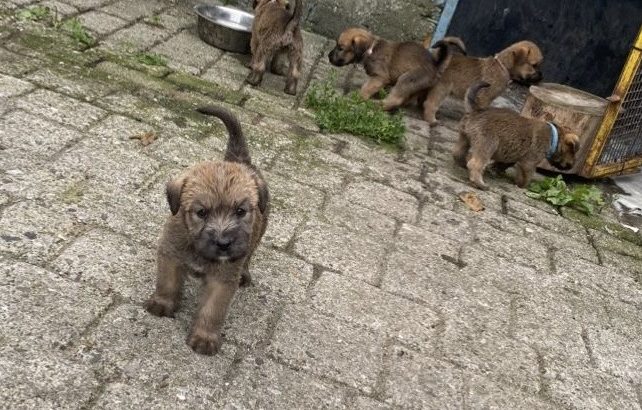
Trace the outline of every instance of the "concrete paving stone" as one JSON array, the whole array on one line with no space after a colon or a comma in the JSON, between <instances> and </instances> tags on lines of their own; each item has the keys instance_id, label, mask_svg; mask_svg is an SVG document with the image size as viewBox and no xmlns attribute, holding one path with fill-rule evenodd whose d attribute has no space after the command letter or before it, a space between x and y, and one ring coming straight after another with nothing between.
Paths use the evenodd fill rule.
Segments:
<instances>
[{"instance_id":1,"label":"concrete paving stone","mask_svg":"<svg viewBox=\"0 0 642 410\"><path fill-rule=\"evenodd\" d=\"M111 2L113 0L64 0L65 2L75 6L81 10L94 9L102 6L107 3Z\"/></svg>"},{"instance_id":2,"label":"concrete paving stone","mask_svg":"<svg viewBox=\"0 0 642 410\"><path fill-rule=\"evenodd\" d=\"M339 168L351 174L360 174L364 172L366 165L364 162L353 160L349 160L333 152L326 149L314 148L310 150L310 154L313 155L322 163L335 168Z\"/></svg>"},{"instance_id":3,"label":"concrete paving stone","mask_svg":"<svg viewBox=\"0 0 642 410\"><path fill-rule=\"evenodd\" d=\"M265 172L263 174L268 184L271 196L271 203L274 209L288 211L296 211L296 212L310 215L319 209L323 200L323 193L317 189L301 184L295 182L285 177L271 173Z\"/></svg>"},{"instance_id":4,"label":"concrete paving stone","mask_svg":"<svg viewBox=\"0 0 642 410\"><path fill-rule=\"evenodd\" d=\"M119 115L112 114L105 118L99 123L94 125L90 130L91 135L91 139L107 144L112 144L117 147L130 149L134 150L140 146L141 143L131 138L149 132L158 133L156 128L146 123Z\"/></svg>"},{"instance_id":5,"label":"concrete paving stone","mask_svg":"<svg viewBox=\"0 0 642 410\"><path fill-rule=\"evenodd\" d=\"M240 90L244 86L246 78L250 71L245 64L249 61L246 56L228 53L224 53L213 66L209 68L200 76L205 80L212 82L222 87L236 91Z\"/></svg>"},{"instance_id":6,"label":"concrete paving stone","mask_svg":"<svg viewBox=\"0 0 642 410\"><path fill-rule=\"evenodd\" d=\"M545 375L549 380L548 394L553 402L565 408L582 409L591 408L626 409L641 409L636 396L635 387L626 380L608 375L592 368L575 368L553 363L546 365Z\"/></svg>"},{"instance_id":7,"label":"concrete paving stone","mask_svg":"<svg viewBox=\"0 0 642 410\"><path fill-rule=\"evenodd\" d=\"M116 80L127 84L131 87L140 88L152 94L170 91L174 88L172 84L161 80L153 76L148 75L140 71L124 67L110 61L106 61L98 64L95 70Z\"/></svg>"},{"instance_id":8,"label":"concrete paving stone","mask_svg":"<svg viewBox=\"0 0 642 410\"><path fill-rule=\"evenodd\" d=\"M114 382L106 385L102 393L92 407L97 409L134 408L148 408L168 410L183 409L210 409L214 407L220 407L221 403L217 400L210 396L205 392L192 393L190 388L178 388L168 392L164 389L155 390L143 385L133 385L128 383L118 382Z\"/></svg>"},{"instance_id":9,"label":"concrete paving stone","mask_svg":"<svg viewBox=\"0 0 642 410\"><path fill-rule=\"evenodd\" d=\"M116 51L137 52L143 51L164 40L172 34L169 31L142 23L137 23L132 26L117 31L105 38L101 43L101 47L105 47ZM137 4L139 3L126 2L130 4ZM151 2L145 2L145 4Z\"/></svg>"},{"instance_id":10,"label":"concrete paving stone","mask_svg":"<svg viewBox=\"0 0 642 410\"><path fill-rule=\"evenodd\" d=\"M183 31L151 49L151 52L157 53L166 56L168 60L168 66L173 69L185 71L197 75L201 73L204 68L213 62L224 53L220 50L215 48L203 42L197 37L189 31Z\"/></svg>"},{"instance_id":11,"label":"concrete paving stone","mask_svg":"<svg viewBox=\"0 0 642 410\"><path fill-rule=\"evenodd\" d=\"M355 232L382 238L384 240L391 239L396 227L395 220L375 211L356 205L352 202L346 199L341 195L337 195L332 197L325 206L324 213L325 219L330 223L334 225L346 228Z\"/></svg>"},{"instance_id":12,"label":"concrete paving stone","mask_svg":"<svg viewBox=\"0 0 642 410\"><path fill-rule=\"evenodd\" d=\"M268 348L268 354L289 366L309 372L321 377L336 380L367 393L372 393L383 358L383 339L369 332L318 314L306 307L287 306L276 328L272 342Z\"/></svg>"},{"instance_id":13,"label":"concrete paving stone","mask_svg":"<svg viewBox=\"0 0 642 410\"><path fill-rule=\"evenodd\" d=\"M410 345L423 350L435 336L435 328L439 321L437 314L425 306L390 294L372 286L359 281L329 272L324 272L319 280L314 286L311 293L311 303L319 310L332 316L351 323L369 328L376 332L386 334L395 338L406 345Z\"/></svg>"},{"instance_id":14,"label":"concrete paving stone","mask_svg":"<svg viewBox=\"0 0 642 410\"><path fill-rule=\"evenodd\" d=\"M10 76L0 74L0 99L11 97L29 92L34 88L33 85L26 81Z\"/></svg>"},{"instance_id":15,"label":"concrete paving stone","mask_svg":"<svg viewBox=\"0 0 642 410\"><path fill-rule=\"evenodd\" d=\"M353 407L354 409L365 410L389 410L393 408L390 406L368 397L363 396L359 396L354 400Z\"/></svg>"},{"instance_id":16,"label":"concrete paving stone","mask_svg":"<svg viewBox=\"0 0 642 410\"><path fill-rule=\"evenodd\" d=\"M425 204L421 210L418 224L419 228L428 230L432 232L440 234L449 239L458 242L465 242L470 240L474 234L470 221L474 216L470 216L460 214L428 204Z\"/></svg>"},{"instance_id":17,"label":"concrete paving stone","mask_svg":"<svg viewBox=\"0 0 642 410\"><path fill-rule=\"evenodd\" d=\"M51 272L27 263L13 262L0 265L0 286L4 295L0 311L3 345L27 354L30 350L51 352L65 347L81 335L84 331L111 303L111 298L102 294L96 290L62 278Z\"/></svg>"},{"instance_id":18,"label":"concrete paving stone","mask_svg":"<svg viewBox=\"0 0 642 410\"><path fill-rule=\"evenodd\" d=\"M538 225L522 221L515 218L491 211L487 211L478 214L473 219L481 221L490 225L495 228L538 242L559 252L569 257L575 257L587 260L594 263L598 263L598 257L595 248L589 244L587 235L570 238L568 236L551 231Z\"/></svg>"},{"instance_id":19,"label":"concrete paving stone","mask_svg":"<svg viewBox=\"0 0 642 410\"><path fill-rule=\"evenodd\" d=\"M35 201L27 201L14 204L3 210L0 220L0 250L27 260L31 262L44 262L54 253L61 249L79 228L75 223L74 218L59 207L50 205L42 205Z\"/></svg>"},{"instance_id":20,"label":"concrete paving stone","mask_svg":"<svg viewBox=\"0 0 642 410\"><path fill-rule=\"evenodd\" d=\"M459 269L453 264L444 260L441 256L433 254L423 255L415 255L396 250L388 256L385 268L385 273L382 283L382 289L425 303L431 306L435 306L452 291L462 286L466 283L467 278L459 275Z\"/></svg>"},{"instance_id":21,"label":"concrete paving stone","mask_svg":"<svg viewBox=\"0 0 642 410\"><path fill-rule=\"evenodd\" d=\"M79 21L81 22L83 26L93 33L100 36L104 36L114 32L124 27L130 23L128 21L96 10L91 10L78 16Z\"/></svg>"},{"instance_id":22,"label":"concrete paving stone","mask_svg":"<svg viewBox=\"0 0 642 410\"><path fill-rule=\"evenodd\" d=\"M585 241L586 237L586 231L584 227L558 215L543 211L538 208L533 207L517 201L509 200L506 204L507 214L517 218L545 228L549 230L565 236L576 241Z\"/></svg>"},{"instance_id":23,"label":"concrete paving stone","mask_svg":"<svg viewBox=\"0 0 642 410\"><path fill-rule=\"evenodd\" d=\"M57 351L48 349L44 350L32 348L28 350L12 348L4 345L0 350L0 398L5 408L18 409L28 409L79 408L90 401L93 395L100 385L92 370L86 366L81 366L66 358Z\"/></svg>"},{"instance_id":24,"label":"concrete paving stone","mask_svg":"<svg viewBox=\"0 0 642 410\"><path fill-rule=\"evenodd\" d=\"M294 155L284 152L274 163L271 168L271 172L284 176L303 184L315 187L329 193L338 193L343 182L348 174L346 172L339 169L313 160L306 155ZM323 174L323 178L318 177Z\"/></svg>"},{"instance_id":25,"label":"concrete paving stone","mask_svg":"<svg viewBox=\"0 0 642 410\"><path fill-rule=\"evenodd\" d=\"M577 293L596 300L598 295L611 299L617 300L637 306L642 306L642 285L634 280L634 278L628 275L622 275L619 270L596 265L580 259L575 260L566 258L562 255L555 255L555 262L557 269L557 274L564 279L566 288L573 290Z\"/></svg>"},{"instance_id":26,"label":"concrete paving stone","mask_svg":"<svg viewBox=\"0 0 642 410\"><path fill-rule=\"evenodd\" d=\"M49 8L52 12L52 14L56 15L61 19L78 13L78 9L72 5L58 1L49 0L45 1L41 1L37 4Z\"/></svg>"},{"instance_id":27,"label":"concrete paving stone","mask_svg":"<svg viewBox=\"0 0 642 410\"><path fill-rule=\"evenodd\" d=\"M467 385L463 399L466 404L467 408L478 410L497 410L501 409L530 410L550 410L558 408L558 407L546 401L541 400L535 395L526 394L520 390L505 386L505 385L492 382L487 378L482 376L474 375L467 381Z\"/></svg>"},{"instance_id":28,"label":"concrete paving stone","mask_svg":"<svg viewBox=\"0 0 642 410\"><path fill-rule=\"evenodd\" d=\"M281 249L285 248L294 236L297 229L303 225L307 219L304 215L299 215L295 212L284 210L276 209L270 211L268 226L263 239L265 245Z\"/></svg>"},{"instance_id":29,"label":"concrete paving stone","mask_svg":"<svg viewBox=\"0 0 642 410\"><path fill-rule=\"evenodd\" d=\"M0 73L12 76L20 76L39 67L42 63L38 59L31 57L26 57L4 49L0 48Z\"/></svg>"},{"instance_id":30,"label":"concrete paving stone","mask_svg":"<svg viewBox=\"0 0 642 410\"><path fill-rule=\"evenodd\" d=\"M395 248L405 254L419 258L431 256L438 256L453 260L457 260L460 246L458 242L453 241L443 237L443 235L432 232L413 225L406 224L402 224L397 234L395 241Z\"/></svg>"},{"instance_id":31,"label":"concrete paving stone","mask_svg":"<svg viewBox=\"0 0 642 410\"><path fill-rule=\"evenodd\" d=\"M40 86L89 102L106 95L113 91L115 87L106 83L95 80L96 79L88 80L83 78L81 73L74 71L59 71L49 68L44 68L27 75L26 78L30 81Z\"/></svg>"},{"instance_id":32,"label":"concrete paving stone","mask_svg":"<svg viewBox=\"0 0 642 410\"><path fill-rule=\"evenodd\" d=\"M347 186L345 192L344 196L347 201L353 202L369 209L374 210L404 222L413 222L417 219L418 205L418 200L410 195L381 184L367 181L353 183ZM378 194L373 195L374 191Z\"/></svg>"},{"instance_id":33,"label":"concrete paving stone","mask_svg":"<svg viewBox=\"0 0 642 410\"><path fill-rule=\"evenodd\" d=\"M52 264L58 273L73 280L88 283L104 292L114 292L128 299L141 303L148 297L147 293L152 289L156 274L155 250L136 244L124 237L100 230L93 230L74 241Z\"/></svg>"},{"instance_id":34,"label":"concrete paving stone","mask_svg":"<svg viewBox=\"0 0 642 410\"><path fill-rule=\"evenodd\" d=\"M638 337L632 339L627 337L620 333L615 329L609 329L589 328L586 333L598 368L607 373L619 377L636 385L642 384L642 348Z\"/></svg>"},{"instance_id":35,"label":"concrete paving stone","mask_svg":"<svg viewBox=\"0 0 642 410\"><path fill-rule=\"evenodd\" d=\"M498 230L485 223L480 223L473 220L476 240L478 241L478 245L494 253L498 256L536 269L542 272L548 272L550 269L550 264L548 252L546 246L511 233Z\"/></svg>"},{"instance_id":36,"label":"concrete paving stone","mask_svg":"<svg viewBox=\"0 0 642 410\"><path fill-rule=\"evenodd\" d=\"M186 138L169 135L164 133L153 143L142 150L160 161L172 162L182 167L188 167L202 161L222 159L225 148L225 142L217 138L212 138L211 142L218 145L220 149L212 150L212 143L207 147Z\"/></svg>"},{"instance_id":37,"label":"concrete paving stone","mask_svg":"<svg viewBox=\"0 0 642 410\"><path fill-rule=\"evenodd\" d=\"M68 125L78 129L85 129L107 115L105 111L92 105L55 92L41 89L20 98L16 101L16 106L33 114L41 116L60 123L64 125Z\"/></svg>"},{"instance_id":38,"label":"concrete paving stone","mask_svg":"<svg viewBox=\"0 0 642 410\"><path fill-rule=\"evenodd\" d=\"M117 16L127 20L134 20L145 16L149 16L161 10L167 6L167 3L162 0L151 0L143 2L133 2L126 0L122 0L109 4L101 9L103 12Z\"/></svg>"},{"instance_id":39,"label":"concrete paving stone","mask_svg":"<svg viewBox=\"0 0 642 410\"><path fill-rule=\"evenodd\" d=\"M501 211L501 196L491 191L481 191L474 188L468 184L451 178L444 170L437 170L436 172L430 173L426 176L427 187L426 188L427 194L432 192L433 196L427 195L429 199L435 198L437 200L432 204L460 213L464 213L468 215L476 214L468 208L459 198L460 193L473 192L482 202L486 210Z\"/></svg>"},{"instance_id":40,"label":"concrete paving stone","mask_svg":"<svg viewBox=\"0 0 642 410\"><path fill-rule=\"evenodd\" d=\"M258 248L253 257L250 270L254 284L269 289L274 295L283 300L290 300L296 302L303 302L306 298L306 292L308 285L312 282L313 274L313 267L309 264L298 259L278 251L268 249L264 246Z\"/></svg>"},{"instance_id":41,"label":"concrete paving stone","mask_svg":"<svg viewBox=\"0 0 642 410\"><path fill-rule=\"evenodd\" d=\"M607 329L612 330L631 340L636 339L642 330L642 323L639 319L639 311L637 307L632 305L613 300L608 300L604 302L604 309L608 318L604 321L600 320L596 315L594 320L585 320L589 326L597 328L601 327Z\"/></svg>"},{"instance_id":42,"label":"concrete paving stone","mask_svg":"<svg viewBox=\"0 0 642 410\"><path fill-rule=\"evenodd\" d=\"M77 131L65 127L40 116L19 110L8 113L0 124L0 145L4 146L6 154L13 153L26 157L34 157L44 159L50 157L61 150L68 144L81 139L83 135Z\"/></svg>"},{"instance_id":43,"label":"concrete paving stone","mask_svg":"<svg viewBox=\"0 0 642 410\"><path fill-rule=\"evenodd\" d=\"M386 402L408 409L458 409L462 407L462 400L461 393L463 385L461 371L452 365L428 355L423 355L395 345L392 349L390 368L390 373L385 383L385 392Z\"/></svg>"},{"instance_id":44,"label":"concrete paving stone","mask_svg":"<svg viewBox=\"0 0 642 410\"><path fill-rule=\"evenodd\" d=\"M106 314L92 331L81 339L75 352L75 358L98 368L105 377L112 377L118 373L120 382L135 387L150 391L164 399L171 398L177 404L184 403L188 409L191 403L202 407L207 404L212 407L224 389L224 377L230 366L236 351L236 347L226 342L216 356L206 356L195 354L185 342L188 324L178 319L156 317L149 314L139 305L123 304L118 306Z\"/></svg>"},{"instance_id":45,"label":"concrete paving stone","mask_svg":"<svg viewBox=\"0 0 642 410\"><path fill-rule=\"evenodd\" d=\"M617 254L622 255L640 260L642 260L642 247L625 240L621 240L613 236L606 233L600 232L590 229L590 233L593 238L594 242L598 249L613 252Z\"/></svg>"},{"instance_id":46,"label":"concrete paving stone","mask_svg":"<svg viewBox=\"0 0 642 410\"><path fill-rule=\"evenodd\" d=\"M230 383L230 388L225 400L224 409L250 409L263 408L268 409L309 408L340 409L346 408L342 401L343 389L316 378L302 371L293 370L283 365L276 363L271 360L253 356L247 356L240 365L239 373Z\"/></svg>"},{"instance_id":47,"label":"concrete paving stone","mask_svg":"<svg viewBox=\"0 0 642 410\"><path fill-rule=\"evenodd\" d=\"M81 176L68 177L64 175L57 174L46 168L48 165L47 160L36 160L32 157L12 151L5 150L10 158L0 160L0 168L5 173L0 180L0 191L17 199L38 200L44 203L62 201L64 205L69 202L73 202L78 198L73 194L77 192L76 187L83 183Z\"/></svg>"},{"instance_id":48,"label":"concrete paving stone","mask_svg":"<svg viewBox=\"0 0 642 410\"><path fill-rule=\"evenodd\" d=\"M374 237L354 233L346 229L311 220L297 236L293 250L305 260L311 263L318 264L329 269L339 271L350 277L370 283L375 283L380 273L383 260L385 254L386 244Z\"/></svg>"},{"instance_id":49,"label":"concrete paving stone","mask_svg":"<svg viewBox=\"0 0 642 410\"><path fill-rule=\"evenodd\" d=\"M605 250L601 250L600 252L603 264L608 267L614 268L623 274L630 275L635 278L638 277L637 282L642 284L642 264L639 259L637 259Z\"/></svg>"},{"instance_id":50,"label":"concrete paving stone","mask_svg":"<svg viewBox=\"0 0 642 410\"><path fill-rule=\"evenodd\" d=\"M177 31L194 25L197 23L193 13L189 9L181 7L167 9L161 12L148 17L145 20L148 24L159 25L166 29L173 31ZM159 18L154 18L155 15Z\"/></svg>"},{"instance_id":51,"label":"concrete paving stone","mask_svg":"<svg viewBox=\"0 0 642 410\"><path fill-rule=\"evenodd\" d=\"M243 91L251 96L245 102L243 106L250 111L278 118L284 121L292 123L314 132L318 132L319 128L310 112L300 109L292 109L293 104L283 104L283 99L287 97L275 97L255 89L245 87ZM294 103L293 99L291 102Z\"/></svg>"}]
</instances>

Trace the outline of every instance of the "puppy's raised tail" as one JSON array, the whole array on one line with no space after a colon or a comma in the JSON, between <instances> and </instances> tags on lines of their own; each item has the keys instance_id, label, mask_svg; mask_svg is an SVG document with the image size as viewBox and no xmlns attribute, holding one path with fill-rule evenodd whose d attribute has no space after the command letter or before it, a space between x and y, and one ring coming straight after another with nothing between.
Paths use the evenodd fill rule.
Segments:
<instances>
[{"instance_id":1,"label":"puppy's raised tail","mask_svg":"<svg viewBox=\"0 0 642 410\"><path fill-rule=\"evenodd\" d=\"M467 90L465 98L465 109L466 113L471 113L476 111L480 111L481 109L477 104L476 98L478 94L481 89L490 87L490 84L482 81L477 83L473 85Z\"/></svg>"},{"instance_id":2,"label":"puppy's raised tail","mask_svg":"<svg viewBox=\"0 0 642 410\"><path fill-rule=\"evenodd\" d=\"M207 106L196 109L199 113L217 117L224 123L229 134L229 136L224 161L243 163L249 165L251 164L251 159L247 143L240 124L237 118L229 111L223 108L214 106Z\"/></svg>"},{"instance_id":3,"label":"puppy's raised tail","mask_svg":"<svg viewBox=\"0 0 642 410\"><path fill-rule=\"evenodd\" d=\"M295 0L295 3L293 13L289 21L286 26L285 33L292 32L299 26L302 16L303 11L303 7L302 0Z\"/></svg>"},{"instance_id":4,"label":"puppy's raised tail","mask_svg":"<svg viewBox=\"0 0 642 410\"><path fill-rule=\"evenodd\" d=\"M437 49L437 55L435 61L436 66L439 74L442 74L446 70L449 65L453 55L453 49L465 55L467 54L466 48L462 40L457 37L446 37L435 43L432 47Z\"/></svg>"}]
</instances>

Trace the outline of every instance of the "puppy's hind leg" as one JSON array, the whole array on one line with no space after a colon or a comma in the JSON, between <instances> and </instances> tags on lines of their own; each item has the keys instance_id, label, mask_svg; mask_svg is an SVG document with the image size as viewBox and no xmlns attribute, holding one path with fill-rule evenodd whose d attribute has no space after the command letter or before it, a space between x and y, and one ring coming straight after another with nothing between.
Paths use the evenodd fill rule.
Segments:
<instances>
[{"instance_id":1,"label":"puppy's hind leg","mask_svg":"<svg viewBox=\"0 0 642 410\"><path fill-rule=\"evenodd\" d=\"M380 90L388 84L383 78L377 77L370 77L367 82L363 84L360 91L360 95L363 99L367 100L369 99Z\"/></svg>"},{"instance_id":2,"label":"puppy's hind leg","mask_svg":"<svg viewBox=\"0 0 642 410\"><path fill-rule=\"evenodd\" d=\"M266 69L266 64L268 60L272 53L268 52L265 47L257 47L255 52L253 51L251 64L250 66L252 71L250 73L246 78L246 82L254 86L258 86L262 81L264 73Z\"/></svg>"},{"instance_id":3,"label":"puppy's hind leg","mask_svg":"<svg viewBox=\"0 0 642 410\"><path fill-rule=\"evenodd\" d=\"M388 96L383 100L382 105L384 110L389 111L401 106L413 96L428 88L431 82L431 76L429 72L423 68L419 68L408 72L400 76L398 80Z\"/></svg>"},{"instance_id":4,"label":"puppy's hind leg","mask_svg":"<svg viewBox=\"0 0 642 410\"><path fill-rule=\"evenodd\" d=\"M467 158L470 147L470 140L464 132L460 132L458 140L453 150L453 158L456 164L463 168L467 168Z\"/></svg>"},{"instance_id":5,"label":"puppy's hind leg","mask_svg":"<svg viewBox=\"0 0 642 410\"><path fill-rule=\"evenodd\" d=\"M534 173L537 164L532 162L526 161L522 161L515 164L515 172L516 170L515 181L516 185L521 188L525 188L530 182Z\"/></svg>"},{"instance_id":6,"label":"puppy's hind leg","mask_svg":"<svg viewBox=\"0 0 642 410\"><path fill-rule=\"evenodd\" d=\"M288 48L289 66L289 72L288 70L286 85L284 91L287 94L292 95L296 95L297 89L298 80L299 80L303 57L302 54L302 45L291 44Z\"/></svg>"},{"instance_id":7,"label":"puppy's hind leg","mask_svg":"<svg viewBox=\"0 0 642 410\"><path fill-rule=\"evenodd\" d=\"M440 124L436 118L436 114L439 108L445 99L450 93L450 86L439 82L432 88L431 88L423 104L424 114L423 116L425 121L426 121L432 126Z\"/></svg>"}]
</instances>

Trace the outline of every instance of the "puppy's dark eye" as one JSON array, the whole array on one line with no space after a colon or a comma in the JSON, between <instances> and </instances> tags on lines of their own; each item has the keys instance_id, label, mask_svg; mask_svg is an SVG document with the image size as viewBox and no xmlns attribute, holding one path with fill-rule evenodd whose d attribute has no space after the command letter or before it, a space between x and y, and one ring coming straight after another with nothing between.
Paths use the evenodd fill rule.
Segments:
<instances>
[{"instance_id":1,"label":"puppy's dark eye","mask_svg":"<svg viewBox=\"0 0 642 410\"><path fill-rule=\"evenodd\" d=\"M207 210L202 208L196 211L196 214L199 218L204 219L206 218L208 214Z\"/></svg>"},{"instance_id":2,"label":"puppy's dark eye","mask_svg":"<svg viewBox=\"0 0 642 410\"><path fill-rule=\"evenodd\" d=\"M235 212L236 216L240 217L244 217L247 213L248 212L244 209L240 207L238 208L237 208Z\"/></svg>"}]
</instances>

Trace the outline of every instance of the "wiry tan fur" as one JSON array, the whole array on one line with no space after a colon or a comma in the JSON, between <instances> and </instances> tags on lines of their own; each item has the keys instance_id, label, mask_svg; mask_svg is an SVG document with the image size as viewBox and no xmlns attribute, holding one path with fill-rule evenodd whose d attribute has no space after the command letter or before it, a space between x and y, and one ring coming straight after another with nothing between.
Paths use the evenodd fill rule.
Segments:
<instances>
[{"instance_id":1,"label":"wiry tan fur","mask_svg":"<svg viewBox=\"0 0 642 410\"><path fill-rule=\"evenodd\" d=\"M433 86L449 64L452 54L451 47L460 49L463 53L466 49L460 39L455 38L435 44L437 57L435 58L420 43L412 42L394 42L383 39L362 28L348 28L339 35L335 47L329 54L329 60L333 65L340 66L356 63L362 63L369 79L362 87L360 91L361 98L368 99L385 87L392 86L389 94L382 103L384 110L392 110L413 100L425 94L428 89Z\"/></svg>"},{"instance_id":2,"label":"wiry tan fur","mask_svg":"<svg viewBox=\"0 0 642 410\"><path fill-rule=\"evenodd\" d=\"M283 0L254 0L253 5L255 15L252 28L251 47L252 56L251 67L252 71L245 80L250 84L256 86L262 82L263 75L269 62L272 61L273 71L278 72L285 53L289 62L286 84L284 92L292 95L296 94L298 81L300 76L303 57L303 40L300 27L300 23L302 12L302 0L295 0L294 10L291 15L288 11L287 3Z\"/></svg>"},{"instance_id":3,"label":"wiry tan fur","mask_svg":"<svg viewBox=\"0 0 642 410\"><path fill-rule=\"evenodd\" d=\"M269 196L266 184L259 171L251 164L248 150L238 122L230 113L218 108L205 108L198 111L222 118L231 134L224 161L206 161L195 165L167 183L166 192L172 214L166 221L157 251L157 280L155 292L146 303L146 309L156 316L173 316L178 306L185 277L190 274L202 278L204 291L186 343L200 354L215 354L221 345L220 333L230 304L239 285L250 284L251 278L248 269L251 257L266 230L269 211Z\"/></svg>"},{"instance_id":4,"label":"wiry tan fur","mask_svg":"<svg viewBox=\"0 0 642 410\"><path fill-rule=\"evenodd\" d=\"M537 45L529 41L520 41L501 51L494 57L478 58L461 55L454 55L450 63L435 85L429 92L424 105L424 118L431 124L437 124L436 114L444 99L450 95L460 100L464 99L466 91L473 85L481 81L488 83L489 87L480 92L478 99L479 106L486 107L507 88L512 80L526 84L531 84L541 81L542 77L539 67L543 61L543 54Z\"/></svg>"},{"instance_id":5,"label":"wiry tan fur","mask_svg":"<svg viewBox=\"0 0 642 410\"><path fill-rule=\"evenodd\" d=\"M515 181L519 187L527 187L539 163L546 158L550 149L552 132L550 125L544 121L522 117L516 112L508 109L494 108L483 109L477 102L476 98L479 91L490 86L486 83L478 83L469 90L466 99L466 115L461 119L459 139L453 152L454 161L461 166L468 168L470 182L479 189L487 189L483 179L483 174L487 166L492 163L497 163L505 166L514 164L516 172ZM570 169L575 161L575 155L579 149L579 137L568 128L554 124L559 133L559 142L554 153L549 161L553 166L563 170Z\"/></svg>"}]
</instances>

